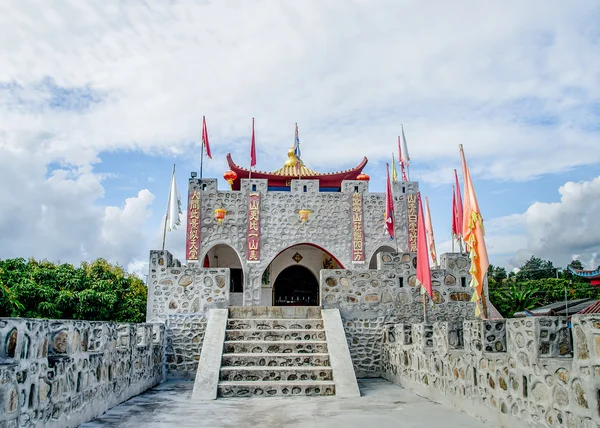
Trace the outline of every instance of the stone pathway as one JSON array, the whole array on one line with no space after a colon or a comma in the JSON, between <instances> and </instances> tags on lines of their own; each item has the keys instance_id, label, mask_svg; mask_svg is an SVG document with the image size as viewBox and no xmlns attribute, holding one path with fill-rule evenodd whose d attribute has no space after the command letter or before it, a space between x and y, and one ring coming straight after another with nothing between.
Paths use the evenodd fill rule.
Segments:
<instances>
[{"instance_id":1,"label":"stone pathway","mask_svg":"<svg viewBox=\"0 0 600 428\"><path fill-rule=\"evenodd\" d=\"M315 428L328 427L361 428L365 427L388 428L435 427L442 426L450 428L473 428L490 427L482 422L456 410L447 408L382 379L358 380L363 397L352 399L341 399L334 397L311 397L231 398L205 402L190 402L193 382L173 381L166 382L112 409L97 419L81 426L85 428L139 427L144 428L173 427L179 428L196 427L227 428L261 427L268 428Z\"/></svg>"}]
</instances>

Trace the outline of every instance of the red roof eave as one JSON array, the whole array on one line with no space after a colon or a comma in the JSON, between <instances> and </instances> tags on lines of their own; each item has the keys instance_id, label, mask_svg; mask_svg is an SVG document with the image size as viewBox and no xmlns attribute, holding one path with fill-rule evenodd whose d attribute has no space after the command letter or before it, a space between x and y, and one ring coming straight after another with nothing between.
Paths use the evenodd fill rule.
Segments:
<instances>
[{"instance_id":1,"label":"red roof eave","mask_svg":"<svg viewBox=\"0 0 600 428\"><path fill-rule=\"evenodd\" d=\"M306 177L306 179L315 179L319 180L319 188L330 187L340 187L343 180L354 180L359 176L369 160L365 156L359 165L352 169L339 172L327 173ZM289 187L289 180L298 178L298 176L282 175L277 175L272 173L260 171L252 171L251 176L257 179L268 179L268 186L277 187ZM251 172L247 169L239 166L232 160L230 152L226 157L230 169L236 173L238 177L233 181L232 190L239 190L241 182L240 180L249 178Z\"/></svg>"}]
</instances>

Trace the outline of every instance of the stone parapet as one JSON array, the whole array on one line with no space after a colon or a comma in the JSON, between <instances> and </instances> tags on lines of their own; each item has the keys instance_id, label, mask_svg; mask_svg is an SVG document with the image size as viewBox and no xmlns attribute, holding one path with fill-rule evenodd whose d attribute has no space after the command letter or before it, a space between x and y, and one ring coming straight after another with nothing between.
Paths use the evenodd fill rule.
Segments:
<instances>
[{"instance_id":1,"label":"stone parapet","mask_svg":"<svg viewBox=\"0 0 600 428\"><path fill-rule=\"evenodd\" d=\"M146 319L150 322L166 321L168 315L193 314L204 315L211 308L227 308L229 304L230 282L230 269L203 268L196 265L192 266L183 266L167 251L155 251L150 251L150 259L148 285L148 293Z\"/></svg>"},{"instance_id":2,"label":"stone parapet","mask_svg":"<svg viewBox=\"0 0 600 428\"><path fill-rule=\"evenodd\" d=\"M432 399L457 408L496 426L553 426L594 427L600 423L599 406L600 368L600 316L573 316L573 344L567 319L562 317L543 317L501 320L466 320L462 325L450 322L435 322L433 326L426 324L405 324L387 325L384 329L382 360L382 368L384 377ZM410 328L412 329L413 343L397 339ZM426 337L432 327L433 346L427 346ZM462 335L464 346L459 342Z\"/></svg>"},{"instance_id":3,"label":"stone parapet","mask_svg":"<svg viewBox=\"0 0 600 428\"><path fill-rule=\"evenodd\" d=\"M164 379L163 358L165 331L163 324L138 324L80 321L0 318L0 426L74 427L101 414L110 408L160 383Z\"/></svg>"}]
</instances>

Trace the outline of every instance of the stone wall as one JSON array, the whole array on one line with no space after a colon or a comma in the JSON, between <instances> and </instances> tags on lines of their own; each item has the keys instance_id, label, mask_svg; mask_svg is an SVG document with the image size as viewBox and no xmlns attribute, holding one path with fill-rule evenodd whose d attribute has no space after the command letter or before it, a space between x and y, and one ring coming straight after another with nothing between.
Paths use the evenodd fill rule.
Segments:
<instances>
[{"instance_id":1,"label":"stone wall","mask_svg":"<svg viewBox=\"0 0 600 428\"><path fill-rule=\"evenodd\" d=\"M378 257L378 270L357 271L353 270L322 270L320 278L323 308L339 308L344 324L347 337L357 376L362 377L377 377L383 375L380 360L382 349L383 326L392 323L411 323L424 322L423 295L420 288L416 286L416 253L380 253ZM460 321L474 317L474 304L470 302L472 294L471 288L466 286L470 278L468 274L468 259L464 253L441 254L441 268L431 270L434 293L433 304L427 299L428 321Z\"/></svg>"},{"instance_id":2,"label":"stone wall","mask_svg":"<svg viewBox=\"0 0 600 428\"><path fill-rule=\"evenodd\" d=\"M207 319L205 315L199 314L192 314L190 315L169 315L166 321L166 336L165 359L168 379L187 379L192 380L195 378L207 324Z\"/></svg>"},{"instance_id":3,"label":"stone wall","mask_svg":"<svg viewBox=\"0 0 600 428\"><path fill-rule=\"evenodd\" d=\"M0 427L74 427L101 414L110 408L160 383L164 378L163 359L164 326L160 324L137 324L78 321L0 318Z\"/></svg>"},{"instance_id":4,"label":"stone wall","mask_svg":"<svg viewBox=\"0 0 600 428\"><path fill-rule=\"evenodd\" d=\"M430 324L398 324L385 326L382 360L385 377L390 380L446 405L450 405L497 426L596 427L600 422L599 406L600 384L600 316L573 316L573 336L564 317L527 318L491 321L469 320L463 323L441 322Z\"/></svg>"},{"instance_id":5,"label":"stone wall","mask_svg":"<svg viewBox=\"0 0 600 428\"><path fill-rule=\"evenodd\" d=\"M264 271L278 254L294 245L308 243L319 246L335 257L344 267L364 270L368 268L370 259L377 249L390 243L389 238L383 233L384 227L385 195L381 193L368 193L368 182L353 180L343 181L341 192L320 192L318 180L291 180L290 191L267 191L267 179L242 179L240 191L218 190L216 179L206 179L190 178L188 191L198 191L201 195L200 225L200 253L198 262L191 262L190 266L200 264L215 245L224 244L231 246L240 257L244 271L244 306L265 304L261 294L270 290L261 290L261 280ZM415 194L418 190L418 182L394 182L394 191L397 243L401 249L408 249L408 224L406 194ZM261 194L260 211L260 246L261 259L259 263L247 263L248 195L251 191ZM363 193L363 214L365 263L352 264L352 219L351 212L353 192ZM301 222L298 213L299 209L307 209L312 211L306 224ZM215 220L214 208L226 209L226 215L221 223Z\"/></svg>"},{"instance_id":6,"label":"stone wall","mask_svg":"<svg viewBox=\"0 0 600 428\"><path fill-rule=\"evenodd\" d=\"M185 267L167 251L155 251L150 252L147 307L146 318L148 322L166 321L168 315L185 314L206 314L210 308L227 308L229 304L230 269L206 269L198 267Z\"/></svg>"}]
</instances>

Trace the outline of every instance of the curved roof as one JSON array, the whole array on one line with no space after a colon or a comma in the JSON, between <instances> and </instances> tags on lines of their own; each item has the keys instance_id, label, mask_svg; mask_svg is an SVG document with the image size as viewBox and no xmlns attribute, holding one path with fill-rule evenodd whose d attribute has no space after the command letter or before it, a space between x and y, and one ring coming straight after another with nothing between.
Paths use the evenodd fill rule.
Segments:
<instances>
[{"instance_id":1,"label":"curved roof","mask_svg":"<svg viewBox=\"0 0 600 428\"><path fill-rule=\"evenodd\" d=\"M570 266L568 266L569 271L570 271L575 275L586 278L591 279L596 279L600 278L600 269L594 270L578 270L574 269Z\"/></svg>"},{"instance_id":2,"label":"curved roof","mask_svg":"<svg viewBox=\"0 0 600 428\"><path fill-rule=\"evenodd\" d=\"M237 176L232 185L233 190L240 190L240 180L245 179L250 177L258 179L267 179L269 187L289 187L289 180L296 179L303 177L320 180L320 188L332 188L341 187L341 182L345 180L355 180L357 176L361 174L368 161L366 157L354 168L337 172L327 173L320 173L306 167L302 162L299 173L296 166L285 165L281 168L273 172L255 171L251 171L238 165L233 161L230 152L226 157L229 167L232 171L236 172Z\"/></svg>"}]
</instances>

